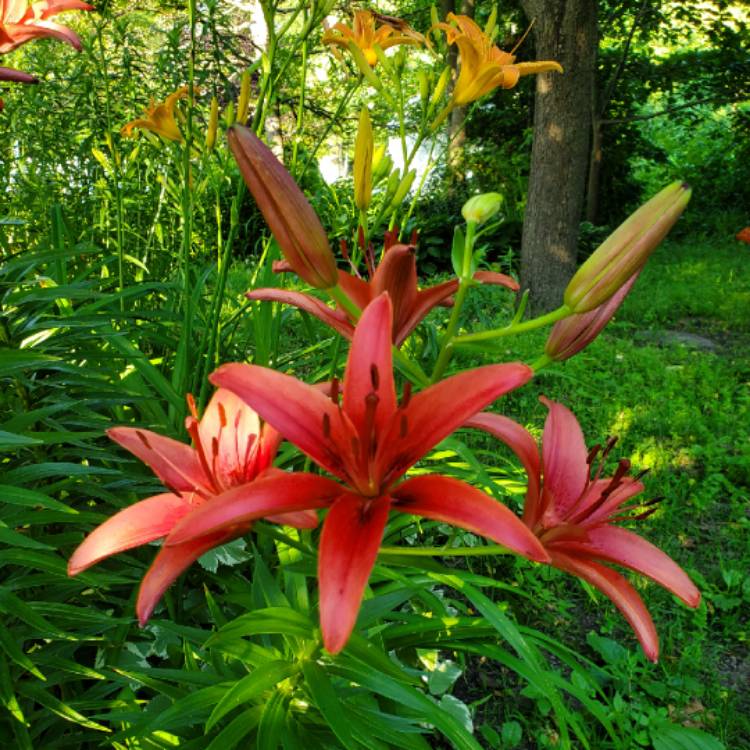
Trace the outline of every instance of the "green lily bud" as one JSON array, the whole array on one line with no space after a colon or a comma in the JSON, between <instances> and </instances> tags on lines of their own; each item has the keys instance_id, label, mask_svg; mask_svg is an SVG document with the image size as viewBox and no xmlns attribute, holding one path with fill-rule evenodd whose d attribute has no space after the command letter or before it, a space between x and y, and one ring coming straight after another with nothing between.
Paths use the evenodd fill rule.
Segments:
<instances>
[{"instance_id":1,"label":"green lily bud","mask_svg":"<svg viewBox=\"0 0 750 750\"><path fill-rule=\"evenodd\" d=\"M245 70L242 75L241 79L240 90L237 107L237 122L244 125L247 119L248 113L250 93L250 86L251 80L249 70Z\"/></svg>"},{"instance_id":2,"label":"green lily bud","mask_svg":"<svg viewBox=\"0 0 750 750\"><path fill-rule=\"evenodd\" d=\"M215 144L218 126L218 101L216 96L212 96L211 105L208 128L207 130L205 143L207 151L212 151Z\"/></svg>"},{"instance_id":3,"label":"green lily bud","mask_svg":"<svg viewBox=\"0 0 750 750\"><path fill-rule=\"evenodd\" d=\"M373 158L373 163L372 172L373 183L374 185L389 174L393 165L392 159L386 153L386 144L382 144L374 149Z\"/></svg>"},{"instance_id":4,"label":"green lily bud","mask_svg":"<svg viewBox=\"0 0 750 750\"><path fill-rule=\"evenodd\" d=\"M427 102L429 96L430 80L426 72L422 70L417 72L418 85L419 83L420 97L422 102L425 103Z\"/></svg>"},{"instance_id":5,"label":"green lily bud","mask_svg":"<svg viewBox=\"0 0 750 750\"><path fill-rule=\"evenodd\" d=\"M434 107L443 95L447 87L451 74L451 67L446 67L441 74L433 92L430 102L430 107Z\"/></svg>"},{"instance_id":6,"label":"green lily bud","mask_svg":"<svg viewBox=\"0 0 750 750\"><path fill-rule=\"evenodd\" d=\"M485 222L494 216L499 210L503 200L503 195L494 192L477 195L472 197L466 202L462 208L462 214L464 219L468 222L472 221L479 225Z\"/></svg>"},{"instance_id":7,"label":"green lily bud","mask_svg":"<svg viewBox=\"0 0 750 750\"><path fill-rule=\"evenodd\" d=\"M574 313L584 313L598 307L608 300L635 274L642 269L651 253L664 238L684 210L691 196L691 189L683 182L675 181L642 206L611 234L580 267L568 285L564 295L564 302Z\"/></svg>"},{"instance_id":8,"label":"green lily bud","mask_svg":"<svg viewBox=\"0 0 750 750\"><path fill-rule=\"evenodd\" d=\"M416 176L416 170L411 170L406 173L399 183L395 193L391 202L391 206L396 207L402 202L408 193L413 183Z\"/></svg>"},{"instance_id":9,"label":"green lily bud","mask_svg":"<svg viewBox=\"0 0 750 750\"><path fill-rule=\"evenodd\" d=\"M371 201L372 191L373 152L374 148L372 127L368 109L363 107L360 114L359 125L355 143L354 166L354 202L358 209L366 211Z\"/></svg>"},{"instance_id":10,"label":"green lily bud","mask_svg":"<svg viewBox=\"0 0 750 750\"><path fill-rule=\"evenodd\" d=\"M230 148L246 184L256 202L288 263L297 274L313 287L330 288L338 284L338 271L324 228L312 207L290 174L266 145L249 129L240 125L234 125L227 133Z\"/></svg>"}]
</instances>

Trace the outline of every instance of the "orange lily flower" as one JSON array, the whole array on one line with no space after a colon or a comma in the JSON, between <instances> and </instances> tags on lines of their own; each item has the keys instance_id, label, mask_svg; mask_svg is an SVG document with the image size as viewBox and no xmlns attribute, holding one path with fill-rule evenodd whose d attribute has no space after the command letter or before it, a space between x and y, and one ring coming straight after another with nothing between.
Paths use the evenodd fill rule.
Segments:
<instances>
[{"instance_id":1,"label":"orange lily flower","mask_svg":"<svg viewBox=\"0 0 750 750\"><path fill-rule=\"evenodd\" d=\"M452 23L439 23L434 26L445 31L448 43L458 45L460 57L460 69L458 78L454 86L451 104L458 107L475 101L496 88L510 89L514 87L521 76L550 71L564 72L560 64L554 61L543 61L515 63L515 55L501 50L493 44L489 36L468 16L449 13L447 17Z\"/></svg>"},{"instance_id":2,"label":"orange lily flower","mask_svg":"<svg viewBox=\"0 0 750 750\"><path fill-rule=\"evenodd\" d=\"M66 27L48 20L52 16L67 10L93 10L93 6L78 0L40 0L29 6L26 0L0 0L0 54L5 54L36 38L52 37L68 43L78 50L82 47L76 34Z\"/></svg>"},{"instance_id":3,"label":"orange lily flower","mask_svg":"<svg viewBox=\"0 0 750 750\"><path fill-rule=\"evenodd\" d=\"M403 20L393 17L374 13L368 10L359 10L354 13L353 29L340 22L335 24L331 29L326 29L322 37L322 42L348 51L350 43L354 43L362 52L368 64L373 68L377 62L376 46L384 50L389 47L402 44L421 45L426 41L423 36L414 30ZM340 57L338 50L332 49L335 54ZM376 21L380 21L381 25L377 28Z\"/></svg>"},{"instance_id":4,"label":"orange lily flower","mask_svg":"<svg viewBox=\"0 0 750 750\"><path fill-rule=\"evenodd\" d=\"M630 461L621 460L612 478L601 478L602 466L615 441L611 439L604 449L600 466L592 478L591 465L602 446L587 451L580 426L572 412L562 405L542 397L542 401L550 411L544 427L541 455L533 438L522 426L499 414L481 413L468 420L466 426L482 429L504 442L515 452L527 471L528 485L522 520L537 537L550 556L552 566L583 579L598 589L614 603L634 630L646 656L653 662L657 662L659 650L658 636L649 612L638 593L623 575L602 563L612 563L635 571L650 578L693 608L700 604L701 594L684 571L665 553L635 533L619 526L620 522L641 520L655 512L655 499L645 503L646 509L639 512L631 499L645 489L638 477L629 477Z\"/></svg>"},{"instance_id":5,"label":"orange lily flower","mask_svg":"<svg viewBox=\"0 0 750 750\"><path fill-rule=\"evenodd\" d=\"M68 574L73 576L111 555L146 544L169 534L179 521L185 521L188 527L197 510L206 505L219 505L245 494L250 487L272 478L282 487L286 481L305 489L312 495L329 492L334 483L321 477L304 474L287 474L271 467L282 436L267 424L262 425L256 412L230 391L217 389L202 418L198 419L192 397L187 397L192 413L185 423L194 443L194 448L153 432L136 428L120 427L108 430L109 437L125 448L150 467L169 491L150 497L120 511L96 528L75 551L68 563ZM136 611L141 625L145 624L163 593L186 568L207 551L245 534L251 526L250 522L239 521L180 545L162 547L143 579L137 598ZM304 510L268 517L271 521L310 529L318 524L314 511Z\"/></svg>"},{"instance_id":6,"label":"orange lily flower","mask_svg":"<svg viewBox=\"0 0 750 750\"><path fill-rule=\"evenodd\" d=\"M134 129L139 128L151 131L171 141L182 142L183 137L175 117L175 111L178 100L188 98L188 86L182 86L167 97L165 101L157 103L151 98L150 106L145 110L144 117L136 119L126 124L121 130L122 135L128 137L132 135Z\"/></svg>"}]
</instances>

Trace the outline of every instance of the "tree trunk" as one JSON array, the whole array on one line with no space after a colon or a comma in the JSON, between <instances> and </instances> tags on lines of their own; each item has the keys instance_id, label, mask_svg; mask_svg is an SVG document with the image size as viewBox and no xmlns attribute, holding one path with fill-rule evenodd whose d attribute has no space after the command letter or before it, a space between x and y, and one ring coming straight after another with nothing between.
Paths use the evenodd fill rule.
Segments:
<instances>
[{"instance_id":1,"label":"tree trunk","mask_svg":"<svg viewBox=\"0 0 750 750\"><path fill-rule=\"evenodd\" d=\"M449 116L448 129L449 142L447 160L450 171L450 183L449 190L454 191L465 179L463 164L463 152L466 138L463 125L466 114L466 106L458 106L452 110ZM443 19L447 19L448 12L459 13L474 18L475 0L441 0L440 6ZM448 52L448 63L453 71L454 83L458 73L458 49L456 45L450 45Z\"/></svg>"},{"instance_id":2,"label":"tree trunk","mask_svg":"<svg viewBox=\"0 0 750 750\"><path fill-rule=\"evenodd\" d=\"M592 135L589 159L588 175L586 195L586 220L592 224L597 224L599 209L599 197L602 162L602 125L600 119L595 115L592 122L591 129Z\"/></svg>"},{"instance_id":3,"label":"tree trunk","mask_svg":"<svg viewBox=\"0 0 750 750\"><path fill-rule=\"evenodd\" d=\"M521 286L531 291L530 306L533 315L546 312L560 305L565 288L576 267L576 247L586 185L597 45L597 0L521 0L524 11L530 19L534 19L535 59L559 61L565 70L565 74L547 73L536 76L534 132L527 205L523 230L521 261Z\"/></svg>"}]
</instances>

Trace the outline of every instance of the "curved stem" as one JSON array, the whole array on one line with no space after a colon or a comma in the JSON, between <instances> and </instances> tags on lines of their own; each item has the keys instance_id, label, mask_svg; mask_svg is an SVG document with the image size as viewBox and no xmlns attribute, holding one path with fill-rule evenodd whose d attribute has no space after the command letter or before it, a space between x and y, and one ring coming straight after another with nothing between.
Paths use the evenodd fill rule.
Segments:
<instances>
[{"instance_id":1,"label":"curved stem","mask_svg":"<svg viewBox=\"0 0 750 750\"><path fill-rule=\"evenodd\" d=\"M491 340L502 337L514 335L549 325L572 314L570 309L564 305L545 315L533 319L510 325L501 328L488 330L456 337L453 341L454 345L459 345Z\"/></svg>"}]
</instances>

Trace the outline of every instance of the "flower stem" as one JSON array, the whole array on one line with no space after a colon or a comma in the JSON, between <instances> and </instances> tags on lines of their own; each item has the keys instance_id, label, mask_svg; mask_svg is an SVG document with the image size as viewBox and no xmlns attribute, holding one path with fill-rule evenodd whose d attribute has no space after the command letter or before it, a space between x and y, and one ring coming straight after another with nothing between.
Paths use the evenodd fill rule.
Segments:
<instances>
[{"instance_id":1,"label":"flower stem","mask_svg":"<svg viewBox=\"0 0 750 750\"><path fill-rule=\"evenodd\" d=\"M453 344L458 346L473 343L492 340L498 338L514 335L549 325L572 314L571 310L565 305L547 314L540 317L499 328L460 336L454 338Z\"/></svg>"}]
</instances>

